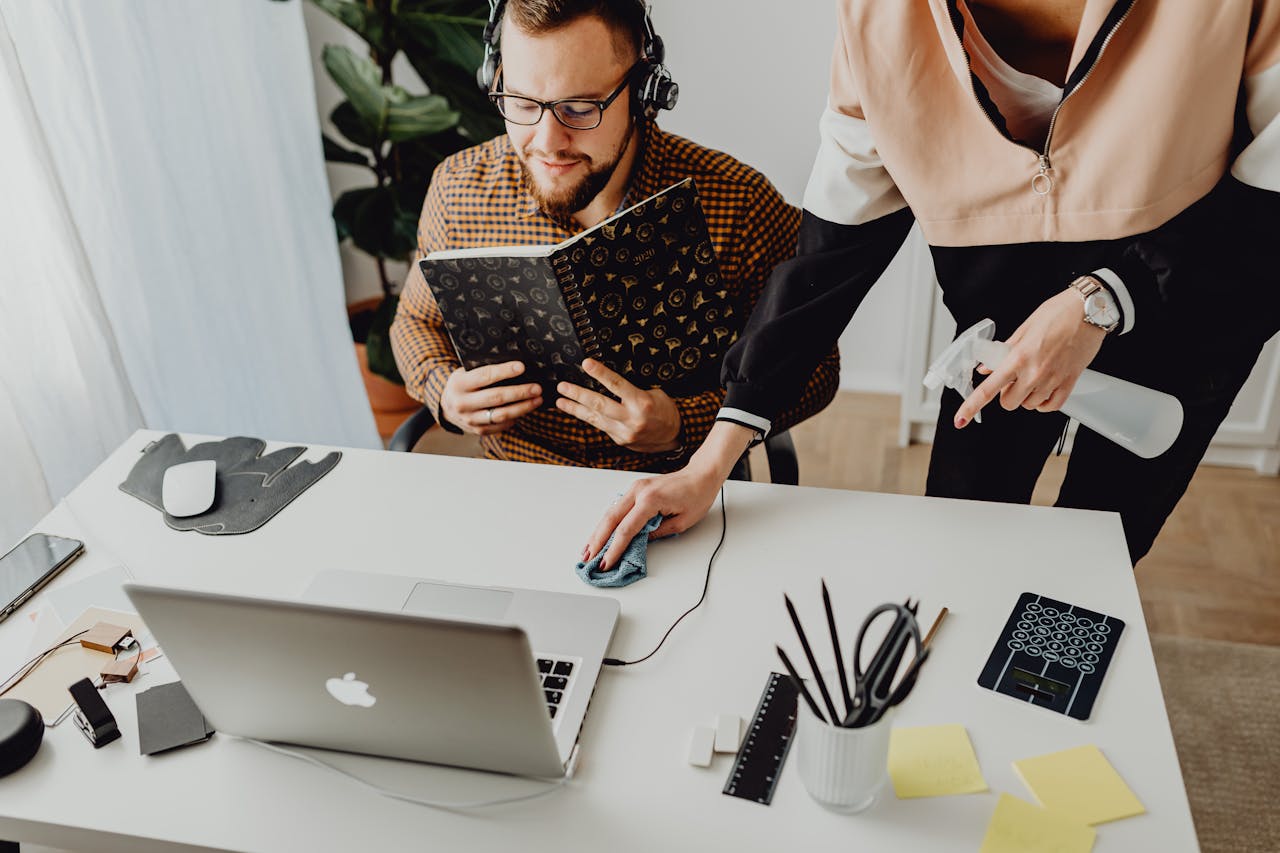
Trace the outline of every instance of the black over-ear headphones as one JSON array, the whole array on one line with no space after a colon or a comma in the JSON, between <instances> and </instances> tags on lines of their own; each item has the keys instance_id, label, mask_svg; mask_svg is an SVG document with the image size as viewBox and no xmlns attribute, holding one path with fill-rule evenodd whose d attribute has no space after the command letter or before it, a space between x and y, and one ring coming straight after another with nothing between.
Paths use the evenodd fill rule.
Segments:
<instances>
[{"instance_id":1,"label":"black over-ear headphones","mask_svg":"<svg viewBox=\"0 0 1280 853\"><path fill-rule=\"evenodd\" d=\"M644 32L641 61L637 64L632 91L632 106L637 116L652 120L661 109L673 109L678 100L679 87L663 64L665 53L663 41L654 31L650 16L650 7L645 3ZM501 59L498 37L506 0L490 0L490 14L483 32L484 57L476 75L478 85L486 92L491 90L497 78Z\"/></svg>"}]
</instances>

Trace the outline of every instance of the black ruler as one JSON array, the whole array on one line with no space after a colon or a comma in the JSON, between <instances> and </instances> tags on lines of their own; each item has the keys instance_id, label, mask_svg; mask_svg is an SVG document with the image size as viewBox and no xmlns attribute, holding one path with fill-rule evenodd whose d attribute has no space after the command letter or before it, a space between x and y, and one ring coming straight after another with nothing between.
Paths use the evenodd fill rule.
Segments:
<instances>
[{"instance_id":1,"label":"black ruler","mask_svg":"<svg viewBox=\"0 0 1280 853\"><path fill-rule=\"evenodd\" d=\"M782 673L771 672L723 790L724 794L768 805L771 801L782 769L792 743L796 722L798 694L790 678Z\"/></svg>"}]
</instances>

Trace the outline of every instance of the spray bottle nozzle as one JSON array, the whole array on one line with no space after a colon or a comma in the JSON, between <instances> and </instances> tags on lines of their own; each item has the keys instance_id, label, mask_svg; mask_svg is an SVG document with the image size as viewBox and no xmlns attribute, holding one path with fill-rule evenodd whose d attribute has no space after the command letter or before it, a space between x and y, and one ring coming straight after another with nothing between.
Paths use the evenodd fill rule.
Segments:
<instances>
[{"instance_id":1,"label":"spray bottle nozzle","mask_svg":"<svg viewBox=\"0 0 1280 853\"><path fill-rule=\"evenodd\" d=\"M955 390L967 399L974 391L972 379L973 371L982 360L976 351L989 348L981 345L994 340L995 324L991 319L984 319L960 334L956 338L930 366L923 381L927 388L936 389L944 385ZM981 423L981 412L975 414L975 421Z\"/></svg>"},{"instance_id":2,"label":"spray bottle nozzle","mask_svg":"<svg viewBox=\"0 0 1280 853\"><path fill-rule=\"evenodd\" d=\"M1184 418L1183 408L1179 400L1171 395L1118 378L1086 369L1080 375L1073 390L1061 406L1062 413L1142 458L1153 458L1165 452L1179 436ZM959 335L930 367L923 383L933 390L944 384L967 398L973 393L972 373L979 363L994 369L1008 356L1009 345L994 340L994 322L986 318ZM981 421L980 413L975 416L975 421Z\"/></svg>"}]
</instances>

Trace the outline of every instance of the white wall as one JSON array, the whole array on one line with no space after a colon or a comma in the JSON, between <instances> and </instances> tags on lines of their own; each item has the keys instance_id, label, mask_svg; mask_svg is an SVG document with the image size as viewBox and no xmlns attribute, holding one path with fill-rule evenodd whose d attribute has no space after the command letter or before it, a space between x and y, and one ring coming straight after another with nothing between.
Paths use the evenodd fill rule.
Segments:
<instances>
[{"instance_id":1,"label":"white wall","mask_svg":"<svg viewBox=\"0 0 1280 853\"><path fill-rule=\"evenodd\" d=\"M834 0L803 0L783 6L775 0L652 0L654 28L664 38L668 66L680 87L680 101L675 111L659 116L663 128L734 155L767 175L790 202L799 206L817 144L817 123L825 102L835 18ZM907 305L906 277L921 274L922 259L927 263L924 247L914 237L872 292L842 338L842 388L899 393L902 386ZM327 115L341 98L318 60L325 43L359 44L359 40L307 3L306 18L316 76L317 105L328 133ZM343 262L349 301L377 293L376 274L368 257L344 247ZM334 195L367 182L366 171L353 166L329 165L329 175ZM397 81L412 79L397 67Z\"/></svg>"}]
</instances>

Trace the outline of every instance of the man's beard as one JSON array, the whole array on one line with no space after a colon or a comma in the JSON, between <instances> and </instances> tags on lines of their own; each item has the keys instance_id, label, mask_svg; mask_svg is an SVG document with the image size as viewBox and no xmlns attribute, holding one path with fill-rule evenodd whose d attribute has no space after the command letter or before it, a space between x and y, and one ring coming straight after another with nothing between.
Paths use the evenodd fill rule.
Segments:
<instances>
[{"instance_id":1,"label":"man's beard","mask_svg":"<svg viewBox=\"0 0 1280 853\"><path fill-rule=\"evenodd\" d=\"M546 213L555 218L566 219L587 207L608 185L627 149L634 132L632 127L609 162L593 167L593 160L588 155L557 152L547 155L527 149L519 160L526 184L535 200ZM549 191L541 186L526 162L530 157L543 158L554 160L573 159L583 163L588 172L574 185Z\"/></svg>"}]
</instances>

